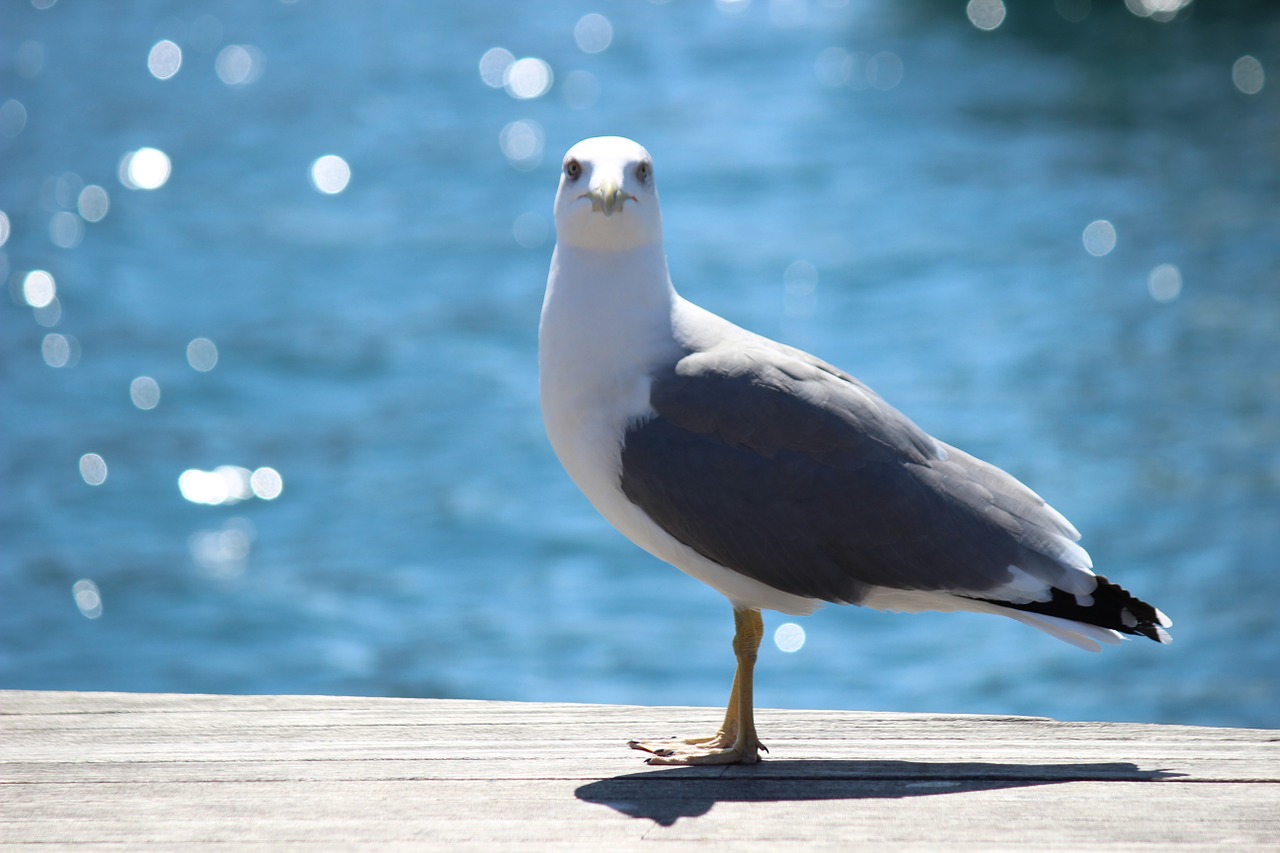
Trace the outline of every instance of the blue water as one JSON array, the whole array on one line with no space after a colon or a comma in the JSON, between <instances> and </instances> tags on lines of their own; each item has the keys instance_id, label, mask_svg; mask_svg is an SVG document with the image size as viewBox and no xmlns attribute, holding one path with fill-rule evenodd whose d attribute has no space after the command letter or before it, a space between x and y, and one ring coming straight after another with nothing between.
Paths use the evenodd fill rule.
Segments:
<instances>
[{"instance_id":1,"label":"blue water","mask_svg":"<svg viewBox=\"0 0 1280 853\"><path fill-rule=\"evenodd\" d=\"M0 687L99 690L310 693L717 705L732 672L730 609L718 595L635 549L598 518L561 471L542 433L536 393L536 324L552 242L550 210L561 152L588 134L629 134L655 154L673 276L685 296L758 331L809 349L857 374L933 433L1018 474L1075 522L1100 569L1175 618L1173 646L1137 641L1091 656L1010 621L971 615L899 616L835 607L800 621L807 641L789 654L771 640L785 618L769 613L756 697L762 706L1033 714L1065 718L1266 726L1280 725L1280 66L1275 12L1233 19L1194 7L1170 23L1138 18L1113 3L1072 24L1046 4L1014 3L992 32L971 25L960 2L787 2L283 3L260 0L110 4L9 0L0 14L0 269L10 293L0 303ZM260 472L260 496L213 506L184 498L179 476L222 466ZM164 151L172 171L156 190L126 188L120 159L142 147ZM498 46L523 59L521 84L540 96L521 99L481 79L481 57ZM329 153L349 164L350 184L330 195L311 185L310 164ZM163 80L148 69L149 52L163 38L182 50L179 71ZM216 346L216 366L194 370L187 345L203 337ZM107 191L107 215L81 204L89 184Z\"/></svg>"}]
</instances>

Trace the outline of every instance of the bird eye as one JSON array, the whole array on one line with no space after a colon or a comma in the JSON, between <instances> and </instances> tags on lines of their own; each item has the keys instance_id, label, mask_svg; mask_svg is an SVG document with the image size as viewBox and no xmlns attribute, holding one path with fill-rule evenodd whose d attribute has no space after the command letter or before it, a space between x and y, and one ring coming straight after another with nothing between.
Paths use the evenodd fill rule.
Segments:
<instances>
[{"instance_id":1,"label":"bird eye","mask_svg":"<svg viewBox=\"0 0 1280 853\"><path fill-rule=\"evenodd\" d=\"M636 166L635 174L638 180L643 183L647 183L651 175L651 164L647 161L643 161Z\"/></svg>"},{"instance_id":2,"label":"bird eye","mask_svg":"<svg viewBox=\"0 0 1280 853\"><path fill-rule=\"evenodd\" d=\"M564 165L564 173L571 181L575 181L582 175L582 165L575 159L569 159Z\"/></svg>"}]
</instances>

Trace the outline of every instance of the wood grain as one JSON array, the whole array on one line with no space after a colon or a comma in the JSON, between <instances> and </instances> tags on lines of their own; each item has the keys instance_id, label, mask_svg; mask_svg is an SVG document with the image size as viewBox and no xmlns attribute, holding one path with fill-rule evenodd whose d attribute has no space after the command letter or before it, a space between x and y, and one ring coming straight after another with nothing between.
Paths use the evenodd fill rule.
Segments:
<instances>
[{"instance_id":1,"label":"wood grain","mask_svg":"<svg viewBox=\"0 0 1280 853\"><path fill-rule=\"evenodd\" d=\"M742 850L894 848L899 849L1280 849L1280 731L1103 723L1066 723L1037 718L760 710L757 721L771 753L756 767L655 768L623 745L630 738L711 732L722 712L718 709L335 697L159 695L0 691L0 848L317 850L405 848L627 850L653 843L723 845Z\"/></svg>"}]
</instances>

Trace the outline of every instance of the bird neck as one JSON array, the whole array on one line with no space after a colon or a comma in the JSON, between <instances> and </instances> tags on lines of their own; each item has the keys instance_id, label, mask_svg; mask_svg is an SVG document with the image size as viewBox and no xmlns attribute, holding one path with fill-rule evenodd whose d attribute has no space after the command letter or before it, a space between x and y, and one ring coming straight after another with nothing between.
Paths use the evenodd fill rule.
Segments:
<instances>
[{"instance_id":1,"label":"bird neck","mask_svg":"<svg viewBox=\"0 0 1280 853\"><path fill-rule=\"evenodd\" d=\"M581 439L580 431L596 420L619 428L628 418L640 416L648 409L649 376L656 365L675 361L681 356L673 335L673 312L679 299L671 284L660 244L621 251L594 251L558 245L553 255L539 331L540 390L549 433L558 450Z\"/></svg>"},{"instance_id":2,"label":"bird neck","mask_svg":"<svg viewBox=\"0 0 1280 853\"><path fill-rule=\"evenodd\" d=\"M540 344L544 357L568 349L567 358L590 358L616 364L646 364L652 355L665 348L672 339L672 310L677 297L671 284L661 242L626 250L602 251L557 245L553 255L541 320Z\"/></svg>"}]
</instances>

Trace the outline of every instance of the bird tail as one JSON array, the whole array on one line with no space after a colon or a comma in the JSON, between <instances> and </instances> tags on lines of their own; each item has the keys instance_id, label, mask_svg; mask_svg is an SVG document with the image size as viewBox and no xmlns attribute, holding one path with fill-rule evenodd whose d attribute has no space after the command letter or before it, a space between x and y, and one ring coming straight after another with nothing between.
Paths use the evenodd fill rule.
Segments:
<instances>
[{"instance_id":1,"label":"bird tail","mask_svg":"<svg viewBox=\"0 0 1280 853\"><path fill-rule=\"evenodd\" d=\"M1124 634L1144 636L1162 644L1172 643L1168 629L1173 621L1157 608L1137 598L1118 585L1099 575L1096 589L1089 595L1077 595L1053 588L1049 600L1018 603L973 597L973 599L998 608L1000 612L1079 647L1092 651L1100 650L1099 642L1118 643Z\"/></svg>"}]
</instances>

